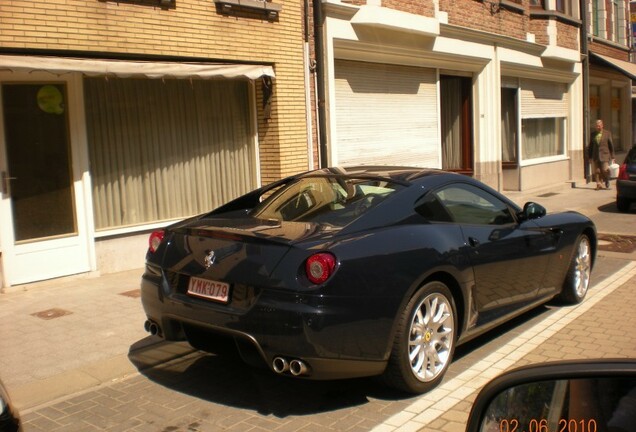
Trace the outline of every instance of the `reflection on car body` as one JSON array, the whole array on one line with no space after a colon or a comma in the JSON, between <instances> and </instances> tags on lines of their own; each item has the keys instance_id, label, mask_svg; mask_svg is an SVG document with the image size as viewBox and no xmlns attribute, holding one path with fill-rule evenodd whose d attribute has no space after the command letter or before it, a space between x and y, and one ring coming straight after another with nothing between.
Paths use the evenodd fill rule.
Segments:
<instances>
[{"instance_id":1,"label":"reflection on car body","mask_svg":"<svg viewBox=\"0 0 636 432\"><path fill-rule=\"evenodd\" d=\"M456 346L517 315L557 296L573 304L585 299L596 250L596 227L587 217L574 212L547 215L541 206L531 202L522 209L494 190L472 178L439 170L399 167L356 167L320 170L296 175L244 195L209 213L193 217L152 234L142 284L142 302L147 316L146 329L168 340L187 340L195 347L216 353L222 341L230 341L247 363L266 366L277 373L313 379L326 379L381 375L388 385L410 392L425 392L439 383L450 363Z\"/></svg>"}]
</instances>

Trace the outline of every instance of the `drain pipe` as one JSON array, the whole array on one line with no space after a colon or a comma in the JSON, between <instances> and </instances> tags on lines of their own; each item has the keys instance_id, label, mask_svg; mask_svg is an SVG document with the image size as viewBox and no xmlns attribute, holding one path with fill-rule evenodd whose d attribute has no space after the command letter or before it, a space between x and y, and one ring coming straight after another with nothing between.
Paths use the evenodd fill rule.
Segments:
<instances>
[{"instance_id":1,"label":"drain pipe","mask_svg":"<svg viewBox=\"0 0 636 432\"><path fill-rule=\"evenodd\" d=\"M309 27L310 23L309 16L309 0L304 0L304 15L303 24L304 28L303 43L304 73L305 100L306 116L307 144L308 170L315 170L314 155L314 144L313 140L311 90L311 77L313 68L311 63L310 54L310 32Z\"/></svg>"},{"instance_id":2,"label":"drain pipe","mask_svg":"<svg viewBox=\"0 0 636 432\"><path fill-rule=\"evenodd\" d=\"M325 103L326 97L325 81L324 40L324 33L323 29L324 23L324 19L321 0L313 0L314 47L315 51L315 69L317 88L317 92L316 96L317 102L317 113L319 152L319 166L322 168L327 167L329 163L327 149L328 151L326 120L327 120Z\"/></svg>"},{"instance_id":3,"label":"drain pipe","mask_svg":"<svg viewBox=\"0 0 636 432\"><path fill-rule=\"evenodd\" d=\"M580 49L582 56L582 82L583 90L582 94L583 100L583 149L584 171L584 176L586 180L586 184L590 184L591 178L587 148L590 135L589 102L589 59L588 36L588 8L587 6L588 0L580 0L580 12L582 20L580 35Z\"/></svg>"}]
</instances>

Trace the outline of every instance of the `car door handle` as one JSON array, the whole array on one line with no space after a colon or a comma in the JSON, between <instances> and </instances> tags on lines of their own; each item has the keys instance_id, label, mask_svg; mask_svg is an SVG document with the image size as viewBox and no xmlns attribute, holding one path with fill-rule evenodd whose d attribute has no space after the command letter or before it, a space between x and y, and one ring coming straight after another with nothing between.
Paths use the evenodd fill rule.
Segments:
<instances>
[{"instance_id":1,"label":"car door handle","mask_svg":"<svg viewBox=\"0 0 636 432\"><path fill-rule=\"evenodd\" d=\"M563 234L563 230L560 228L550 228L550 230L553 234L557 236L561 236Z\"/></svg>"},{"instance_id":2,"label":"car door handle","mask_svg":"<svg viewBox=\"0 0 636 432\"><path fill-rule=\"evenodd\" d=\"M480 241L473 237L469 237L468 240L470 246L472 247L476 247L480 245Z\"/></svg>"}]
</instances>

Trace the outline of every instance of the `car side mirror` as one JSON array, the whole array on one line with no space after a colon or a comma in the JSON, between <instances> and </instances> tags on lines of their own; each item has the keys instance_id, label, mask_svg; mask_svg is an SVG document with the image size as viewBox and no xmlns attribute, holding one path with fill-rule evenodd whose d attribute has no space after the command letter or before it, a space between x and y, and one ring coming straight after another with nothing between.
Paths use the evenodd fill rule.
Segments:
<instances>
[{"instance_id":1,"label":"car side mirror","mask_svg":"<svg viewBox=\"0 0 636 432\"><path fill-rule=\"evenodd\" d=\"M634 430L636 422L636 360L621 359L566 361L524 367L504 373L487 384L478 394L470 414L466 432L512 431L534 431L625 432Z\"/></svg>"},{"instance_id":2,"label":"car side mirror","mask_svg":"<svg viewBox=\"0 0 636 432\"><path fill-rule=\"evenodd\" d=\"M522 220L531 220L540 218L546 215L547 213L546 209L542 206L534 202L527 202L524 206L522 211L519 215Z\"/></svg>"}]
</instances>

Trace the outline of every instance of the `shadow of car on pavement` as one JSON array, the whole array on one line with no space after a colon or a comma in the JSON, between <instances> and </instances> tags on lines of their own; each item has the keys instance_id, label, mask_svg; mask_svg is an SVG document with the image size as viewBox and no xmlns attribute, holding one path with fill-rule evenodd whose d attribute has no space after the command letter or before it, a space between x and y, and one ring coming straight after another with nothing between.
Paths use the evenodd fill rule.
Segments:
<instances>
[{"instance_id":1,"label":"shadow of car on pavement","mask_svg":"<svg viewBox=\"0 0 636 432\"><path fill-rule=\"evenodd\" d=\"M390 401L402 401L406 406L419 396L400 392L382 385L379 379L371 378L324 381L306 380L277 375L265 368L250 367L244 363L238 354L223 352L220 356L192 349L186 342L166 342L154 336L143 339L131 346L128 357L143 376L164 387L202 400L235 408L251 410L262 415L271 415L281 418L322 413L365 405L372 399ZM485 348L490 341L499 338L507 339L515 336L515 328L530 324L536 319L540 319L554 308L549 304L534 309L514 319L503 326L456 348L454 363L458 369L467 367L474 361L478 361L479 353L475 356L471 354ZM157 354L159 350L174 348L178 345L183 353L160 361ZM460 372L451 366L448 379Z\"/></svg>"}]
</instances>

